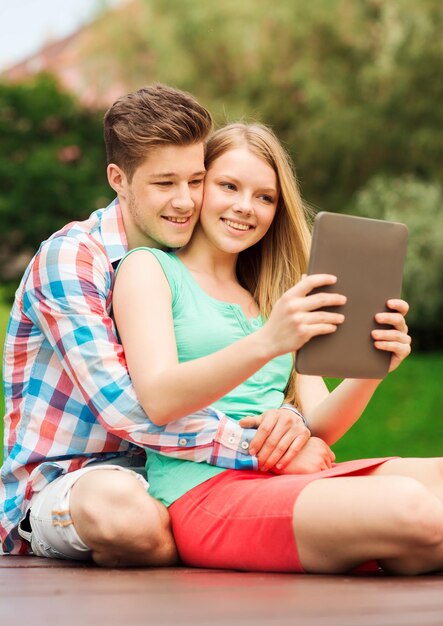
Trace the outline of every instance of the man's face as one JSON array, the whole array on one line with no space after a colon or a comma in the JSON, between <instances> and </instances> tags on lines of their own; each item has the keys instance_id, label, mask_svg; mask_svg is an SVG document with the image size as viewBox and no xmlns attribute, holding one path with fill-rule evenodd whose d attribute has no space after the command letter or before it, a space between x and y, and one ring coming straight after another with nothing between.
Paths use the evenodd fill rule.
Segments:
<instances>
[{"instance_id":1,"label":"man's face","mask_svg":"<svg viewBox=\"0 0 443 626\"><path fill-rule=\"evenodd\" d=\"M123 214L124 223L130 249L141 245L159 248L179 248L188 243L199 216L203 193L203 183L205 172L203 142L186 146L169 145L155 148L136 170L130 183L123 173L121 180L121 189L117 189Z\"/></svg>"}]
</instances>

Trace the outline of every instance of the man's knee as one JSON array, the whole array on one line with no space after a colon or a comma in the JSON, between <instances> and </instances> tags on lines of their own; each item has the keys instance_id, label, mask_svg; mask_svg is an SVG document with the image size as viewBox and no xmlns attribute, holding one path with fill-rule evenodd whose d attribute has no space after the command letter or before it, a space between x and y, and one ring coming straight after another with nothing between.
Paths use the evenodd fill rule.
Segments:
<instances>
[{"instance_id":1,"label":"man's knee","mask_svg":"<svg viewBox=\"0 0 443 626\"><path fill-rule=\"evenodd\" d=\"M146 565L151 557L154 564L165 564L175 556L175 548L170 529L169 515L165 507L150 496L140 481L131 473L114 470L96 470L80 478L72 489L70 503L71 514L76 530L80 536L91 549L95 560L107 565L114 564L125 564L125 558L131 564L131 554L140 553L141 564L145 555Z\"/></svg>"},{"instance_id":2,"label":"man's knee","mask_svg":"<svg viewBox=\"0 0 443 626\"><path fill-rule=\"evenodd\" d=\"M151 499L147 492L135 476L127 472L103 469L88 473L83 476L73 485L70 496L70 508L73 518L81 518L89 522L100 526L103 521L119 523L124 517L129 517L135 508L140 507L145 508Z\"/></svg>"}]
</instances>

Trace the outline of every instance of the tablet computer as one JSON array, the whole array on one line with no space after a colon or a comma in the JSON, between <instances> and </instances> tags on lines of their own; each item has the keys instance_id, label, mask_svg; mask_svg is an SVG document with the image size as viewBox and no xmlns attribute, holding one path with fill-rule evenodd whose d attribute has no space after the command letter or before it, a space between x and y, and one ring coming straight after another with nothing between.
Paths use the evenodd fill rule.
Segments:
<instances>
[{"instance_id":1,"label":"tablet computer","mask_svg":"<svg viewBox=\"0 0 443 626\"><path fill-rule=\"evenodd\" d=\"M343 313L346 319L332 334L313 337L296 354L296 371L302 374L339 378L384 378L388 372L391 354L374 348L371 330L382 327L374 320L375 313L389 310L386 305L387 300L400 297L407 244L408 232L406 225L399 223L320 211L315 219L307 274L329 273L337 276L337 283L317 290L344 294L347 298L346 305L327 309Z\"/></svg>"}]
</instances>

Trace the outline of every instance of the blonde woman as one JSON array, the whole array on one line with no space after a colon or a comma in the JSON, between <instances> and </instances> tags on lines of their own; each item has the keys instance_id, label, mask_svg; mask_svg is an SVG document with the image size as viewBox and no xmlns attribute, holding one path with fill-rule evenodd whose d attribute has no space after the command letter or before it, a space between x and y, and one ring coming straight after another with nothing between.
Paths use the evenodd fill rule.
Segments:
<instances>
[{"instance_id":1,"label":"blonde woman","mask_svg":"<svg viewBox=\"0 0 443 626\"><path fill-rule=\"evenodd\" d=\"M403 574L435 571L443 566L443 499L442 462L438 459L367 459L335 464L329 445L338 440L360 416L380 380L345 380L330 394L321 378L295 375L292 355L313 336L334 332L343 321L343 314L320 309L344 304L344 295L310 292L337 280L331 275L303 276L310 239L302 202L288 156L272 132L262 125L232 124L214 133L207 143L205 191L200 220L189 243L174 254L142 247L127 254L119 269L114 292L114 314L126 354L129 371L141 405L154 423L162 426L210 405L245 424L253 425L254 416L287 400L299 408L314 434L293 462L265 471L273 463L265 459L259 471L230 470L173 458L147 450L147 466L151 494L168 506L179 555L187 565L248 570L338 573L376 561L386 570ZM409 306L402 300L389 300L390 312L380 313L375 319L391 328L373 331L374 347L392 353L390 372L410 353L410 339L404 317ZM316 459L311 473L297 474L300 463L312 454Z\"/></svg>"}]
</instances>

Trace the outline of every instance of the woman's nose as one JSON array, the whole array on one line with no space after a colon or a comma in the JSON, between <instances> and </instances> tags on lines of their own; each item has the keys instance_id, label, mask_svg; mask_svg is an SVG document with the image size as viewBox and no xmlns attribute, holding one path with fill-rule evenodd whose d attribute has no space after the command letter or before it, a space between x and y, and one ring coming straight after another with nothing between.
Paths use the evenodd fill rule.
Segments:
<instances>
[{"instance_id":1,"label":"woman's nose","mask_svg":"<svg viewBox=\"0 0 443 626\"><path fill-rule=\"evenodd\" d=\"M253 209L252 208L252 204L249 198L243 198L239 200L238 200L234 206L233 205L233 210L238 213L251 214Z\"/></svg>"}]
</instances>

